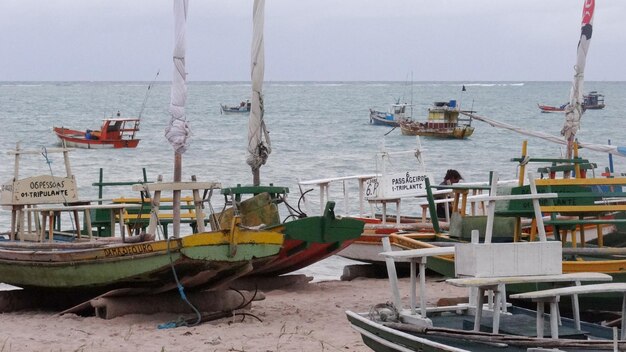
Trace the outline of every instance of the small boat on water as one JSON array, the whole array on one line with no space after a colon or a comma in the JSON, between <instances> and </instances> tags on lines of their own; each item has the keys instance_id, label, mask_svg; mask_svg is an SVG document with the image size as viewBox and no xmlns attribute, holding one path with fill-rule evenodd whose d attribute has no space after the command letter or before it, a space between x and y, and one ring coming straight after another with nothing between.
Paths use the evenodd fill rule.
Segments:
<instances>
[{"instance_id":1,"label":"small boat on water","mask_svg":"<svg viewBox=\"0 0 626 352\"><path fill-rule=\"evenodd\" d=\"M597 110L605 108L604 95L600 94L596 91L592 91L583 97L584 99L582 105L584 110ZM567 103L561 105L557 107L553 106L538 104L538 108L544 113L559 112L564 112L567 105Z\"/></svg>"},{"instance_id":2,"label":"small boat on water","mask_svg":"<svg viewBox=\"0 0 626 352\"><path fill-rule=\"evenodd\" d=\"M404 120L399 123L403 135L414 136L422 136L442 138L464 139L470 137L474 131L474 127L471 126L471 118L462 120L459 116L461 111L457 105L455 100L451 100L447 102L435 102L433 107L429 108L427 121L421 122L410 119Z\"/></svg>"},{"instance_id":3,"label":"small boat on water","mask_svg":"<svg viewBox=\"0 0 626 352\"><path fill-rule=\"evenodd\" d=\"M239 105L231 105L231 106L223 104L220 104L220 112L224 114L247 114L250 112L251 108L251 102L248 100L244 101L246 102L242 101Z\"/></svg>"},{"instance_id":4,"label":"small boat on water","mask_svg":"<svg viewBox=\"0 0 626 352\"><path fill-rule=\"evenodd\" d=\"M605 106L604 99L604 95L600 94L596 91L591 91L589 94L584 96L584 98L583 107L588 110L592 110L603 109Z\"/></svg>"},{"instance_id":5,"label":"small boat on water","mask_svg":"<svg viewBox=\"0 0 626 352\"><path fill-rule=\"evenodd\" d=\"M410 118L412 111L412 105L407 103L400 103L399 101L391 105L387 111L381 111L370 108L370 124L377 125L387 126L392 127L398 127L400 122Z\"/></svg>"},{"instance_id":6,"label":"small boat on water","mask_svg":"<svg viewBox=\"0 0 626 352\"><path fill-rule=\"evenodd\" d=\"M104 119L100 128L96 130L86 129L88 130L76 130L63 127L54 127L53 130L62 145L68 147L90 149L125 148L136 148L141 139L136 138L139 130L140 118L122 118L118 112L117 117Z\"/></svg>"},{"instance_id":7,"label":"small boat on water","mask_svg":"<svg viewBox=\"0 0 626 352\"><path fill-rule=\"evenodd\" d=\"M564 104L562 105L557 107L555 106L544 105L538 104L538 107L542 113L562 112L564 112L564 110L567 105L568 104Z\"/></svg>"}]
</instances>

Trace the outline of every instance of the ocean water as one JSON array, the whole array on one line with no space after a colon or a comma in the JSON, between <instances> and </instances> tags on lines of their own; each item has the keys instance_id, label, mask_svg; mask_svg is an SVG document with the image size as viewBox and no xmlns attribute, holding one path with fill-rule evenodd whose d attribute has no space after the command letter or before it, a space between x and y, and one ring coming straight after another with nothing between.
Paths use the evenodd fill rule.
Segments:
<instances>
[{"instance_id":1,"label":"ocean water","mask_svg":"<svg viewBox=\"0 0 626 352\"><path fill-rule=\"evenodd\" d=\"M570 82L379 82L266 82L264 86L266 123L270 132L273 150L266 165L261 168L261 182L290 187L290 203L296 204L300 193L297 181L376 172L375 154L384 145L389 152L415 149L417 142L416 137L402 136L399 130L369 124L369 107L385 108L396 99L412 101L414 119L425 119L431 102L454 99L465 110L474 110L480 115L518 126L559 136L564 122L564 114L540 114L537 104L559 105L568 101ZM149 84L140 82L0 82L0 181L7 182L13 177L14 158L6 153L20 143L22 148L36 149L59 146L51 127L60 126L77 129L98 129L102 118L120 111L123 116L138 116ZM247 140L247 116L220 115L219 103L236 104L250 96L251 85L244 82L193 82L188 85L186 112L192 131L189 150L183 155L183 181L195 174L200 181L219 181L225 186L251 183L251 172L245 161ZM80 199L97 199L97 188L90 184L98 181L99 168L103 168L105 181L130 181L142 179L141 169L145 167L151 180L162 174L165 181L172 180L174 153L163 136L169 117L170 84L159 81L152 88L141 116L140 145L135 149L105 150L76 150L70 153L72 170L78 182ZM487 181L490 171L497 171L502 179L511 179L517 176L516 164L509 159L520 156L523 139L528 141L529 155L537 157L557 157L565 154L562 146L494 127L474 120L475 132L468 140L420 139L426 167L438 183L450 167L459 170L467 182ZM585 92L595 90L605 95L606 109L585 112L578 138L587 143L626 145L623 131L626 82L585 82ZM20 176L44 174L63 175L62 154L49 154L50 165L41 154L25 157L20 166ZM338 277L344 261L333 258L307 269L318 279ZM392 169L403 170L416 168L416 158L407 154L391 157L390 164ZM598 164L599 173L610 163L606 154L581 149L580 155ZM316 191L307 195L307 212L315 216L319 211ZM0 232L8 231L10 223L9 211L3 209L0 213ZM130 189L107 189L104 198L111 198L130 193ZM624 158L614 157L615 171L626 171ZM343 204L339 188L331 197ZM353 214L355 207L338 211ZM214 197L216 209L220 203L220 195Z\"/></svg>"}]
</instances>

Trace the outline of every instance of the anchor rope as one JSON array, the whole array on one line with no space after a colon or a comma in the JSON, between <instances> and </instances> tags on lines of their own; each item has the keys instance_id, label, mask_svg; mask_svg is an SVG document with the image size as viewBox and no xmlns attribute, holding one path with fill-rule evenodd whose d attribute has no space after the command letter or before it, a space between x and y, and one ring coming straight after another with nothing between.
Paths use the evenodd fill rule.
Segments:
<instances>
[{"instance_id":1,"label":"anchor rope","mask_svg":"<svg viewBox=\"0 0 626 352\"><path fill-rule=\"evenodd\" d=\"M170 322L158 325L159 329L171 328L183 326L187 326L192 327L197 325L201 322L202 316L198 309L189 301L184 291L184 286L180 283L173 261L172 254L170 248L171 236L167 238L167 253L170 260L170 264L177 288L182 300L193 310L197 317L196 321L190 324L186 320L180 319L174 322Z\"/></svg>"}]
</instances>

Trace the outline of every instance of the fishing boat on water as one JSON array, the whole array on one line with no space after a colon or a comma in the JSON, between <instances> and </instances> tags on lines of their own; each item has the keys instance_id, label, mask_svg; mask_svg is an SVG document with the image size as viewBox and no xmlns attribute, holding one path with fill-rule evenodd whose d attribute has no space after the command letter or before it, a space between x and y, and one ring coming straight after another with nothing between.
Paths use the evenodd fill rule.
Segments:
<instances>
[{"instance_id":1,"label":"fishing boat on water","mask_svg":"<svg viewBox=\"0 0 626 352\"><path fill-rule=\"evenodd\" d=\"M600 94L596 91L592 91L588 94L583 96L582 106L584 110L597 110L605 108L604 95ZM538 104L538 108L544 113L557 112L564 112L568 104L568 102L559 106L553 106Z\"/></svg>"},{"instance_id":2,"label":"fishing boat on water","mask_svg":"<svg viewBox=\"0 0 626 352\"><path fill-rule=\"evenodd\" d=\"M605 108L604 95L600 94L596 91L591 91L590 93L584 96L583 107L588 110L597 110Z\"/></svg>"},{"instance_id":3,"label":"fishing boat on water","mask_svg":"<svg viewBox=\"0 0 626 352\"><path fill-rule=\"evenodd\" d=\"M59 140L61 146L66 147L90 149L129 148L136 148L140 140L137 136L139 129L142 114L145 108L154 81L148 85L148 87L138 117L122 117L119 110L114 117L104 118L100 127L96 129L77 130L64 127L53 127L53 131ZM155 77L155 81L159 74L158 71Z\"/></svg>"},{"instance_id":4,"label":"fishing boat on water","mask_svg":"<svg viewBox=\"0 0 626 352\"><path fill-rule=\"evenodd\" d=\"M404 120L399 124L403 135L412 136L421 136L441 138L464 139L469 137L474 133L474 128L471 124L471 118L459 118L461 110L457 107L456 100L451 100L447 102L435 102L433 107L429 108L427 120L422 122L411 119Z\"/></svg>"},{"instance_id":5,"label":"fishing boat on water","mask_svg":"<svg viewBox=\"0 0 626 352\"><path fill-rule=\"evenodd\" d=\"M62 145L68 147L90 149L125 148L136 148L140 140L137 136L138 131L139 133L140 118L121 118L118 111L117 117L104 119L99 129L76 130L63 127L54 127L53 130Z\"/></svg>"},{"instance_id":6,"label":"fishing boat on water","mask_svg":"<svg viewBox=\"0 0 626 352\"><path fill-rule=\"evenodd\" d=\"M401 103L398 101L390 105L387 111L374 110L376 109L370 107L370 124L377 125L387 126L392 127L397 127L401 121L408 119L412 116L412 105L407 103Z\"/></svg>"},{"instance_id":7,"label":"fishing boat on water","mask_svg":"<svg viewBox=\"0 0 626 352\"><path fill-rule=\"evenodd\" d=\"M567 104L563 104L563 105L557 107L555 106L544 105L538 104L538 107L542 113L561 112L563 112L564 111Z\"/></svg>"},{"instance_id":8,"label":"fishing boat on water","mask_svg":"<svg viewBox=\"0 0 626 352\"><path fill-rule=\"evenodd\" d=\"M251 102L248 100L246 100L237 105L230 105L220 104L220 113L227 114L247 114L250 112L251 106Z\"/></svg>"}]
</instances>

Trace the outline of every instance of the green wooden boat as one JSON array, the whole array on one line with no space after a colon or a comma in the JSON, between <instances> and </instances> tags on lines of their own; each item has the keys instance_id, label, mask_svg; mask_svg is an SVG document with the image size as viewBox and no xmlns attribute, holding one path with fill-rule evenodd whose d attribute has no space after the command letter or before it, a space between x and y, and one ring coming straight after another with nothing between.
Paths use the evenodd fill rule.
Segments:
<instances>
[{"instance_id":1,"label":"green wooden boat","mask_svg":"<svg viewBox=\"0 0 626 352\"><path fill-rule=\"evenodd\" d=\"M339 252L354 242L363 232L365 222L348 217L338 218L334 214L335 202L327 202L323 216L308 216L287 206L291 210L282 222L277 206L282 203L286 204L288 188L273 186L239 186L228 188L221 189L228 204L234 204L242 218L242 223L246 226L256 226L263 225L280 228L285 235L285 240L282 248L277 258L262 266L256 266L250 275L265 276L274 276L289 273L303 268ZM219 215L222 228L226 227L234 213L234 207L226 210ZM243 199L246 194L249 198Z\"/></svg>"},{"instance_id":2,"label":"green wooden boat","mask_svg":"<svg viewBox=\"0 0 626 352\"><path fill-rule=\"evenodd\" d=\"M56 242L46 243L42 242L32 243L16 241L7 241L0 243L0 276L3 282L28 289L100 293L119 288L149 288L157 292L176 288L173 272L177 275L180 282L187 289L208 288L245 274L257 266L270 261L278 255L283 242L283 234L275 230L251 230L235 226L230 230L205 232L164 240L149 240L132 243L121 242L122 238L93 240L88 242L62 243ZM126 238L133 241L139 235Z\"/></svg>"}]
</instances>

